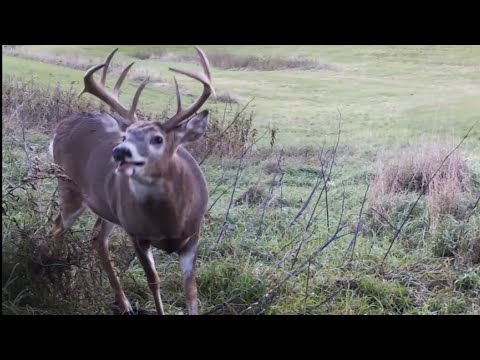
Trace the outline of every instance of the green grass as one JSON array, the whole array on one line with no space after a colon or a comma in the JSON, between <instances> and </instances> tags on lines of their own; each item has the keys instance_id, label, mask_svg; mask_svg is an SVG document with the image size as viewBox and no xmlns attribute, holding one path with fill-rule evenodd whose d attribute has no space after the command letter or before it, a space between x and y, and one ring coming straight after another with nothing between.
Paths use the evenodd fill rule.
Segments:
<instances>
[{"instance_id":1,"label":"green grass","mask_svg":"<svg viewBox=\"0 0 480 360\"><path fill-rule=\"evenodd\" d=\"M277 162L280 149L285 149L283 186L275 189L274 196L285 201L282 206L270 205L261 221L259 204L232 206L224 236L216 248L217 236L224 222L231 195L229 188L237 174L238 159L212 157L202 165L210 187L210 205L225 190L225 195L213 206L203 234L198 267L199 298L202 311L224 314L238 314L253 306L247 313L286 314L479 314L479 266L468 261L469 241L480 235L480 218L477 206L467 222L465 217L480 192L480 123L476 125L460 149L472 174L473 190L458 207L467 209L440 219L439 225L432 226L425 199L420 200L393 247L383 270L378 267L393 238L393 230L365 204L363 227L352 255L345 252L355 230L364 193L381 161L399 158L404 149L416 148L423 142L446 140L452 149L480 117L480 46L233 46L200 45L208 54L221 53L231 56L255 56L278 59L299 58L328 64L330 68L266 70L213 68L213 79L217 92L230 92L240 103L227 108L226 121L254 97L246 112L254 111L253 126L261 132L274 125L280 132L272 150L266 139L246 157L234 200L255 183L268 193L274 175L267 169ZM36 183L36 188L21 188L13 194L19 197L4 197L3 252L10 259L3 264L9 279L3 279L3 311L11 313L110 313L111 289L89 252L88 231L93 225L93 217L87 213L75 226L67 241L74 260L82 261L86 268L52 269L37 261L42 258L37 246L47 240L56 208L53 195L55 184L50 178ZM17 81L34 79L37 87L60 87L80 93L84 70L53 64L55 57L77 62L90 60L101 61L115 46L50 46L24 46L2 54L3 76ZM174 104L173 79L169 67L193 68L194 64L163 55L194 55L192 46L133 46L121 46L113 62L124 64L135 61L134 69L151 75L156 81L145 89L140 102L141 111L158 114ZM139 307L153 310L154 306L140 266L133 258L133 250L124 234L116 230L112 237L112 251L128 297ZM289 256L299 244L318 196L317 191L299 222L286 231L312 190L321 167L318 158L323 147L326 163L337 140L340 119L341 136L332 176L335 185L328 190L328 222L324 193L316 211L321 213L312 224L296 260ZM27 168L18 118L14 117L3 126L3 194L20 182ZM181 314L185 312L177 255L155 254L162 283L162 294L168 314ZM26 142L33 147L32 156L43 169L50 161L45 153L49 138L48 126L34 126L26 130ZM408 193L386 199L388 220L396 226L401 224L419 194ZM188 104L202 88L191 79L177 76ZM340 220L343 226L342 236L313 258L312 254L333 235ZM128 104L139 83L129 79L120 98ZM226 104L210 100L206 107L215 109L213 117L222 117ZM164 54L157 59L139 60L134 56L149 52ZM307 260L311 265L283 282L289 273ZM270 298L263 296L280 283L279 287ZM289 259L281 266L276 266L283 257ZM117 79L110 76L109 85Z\"/></svg>"}]
</instances>

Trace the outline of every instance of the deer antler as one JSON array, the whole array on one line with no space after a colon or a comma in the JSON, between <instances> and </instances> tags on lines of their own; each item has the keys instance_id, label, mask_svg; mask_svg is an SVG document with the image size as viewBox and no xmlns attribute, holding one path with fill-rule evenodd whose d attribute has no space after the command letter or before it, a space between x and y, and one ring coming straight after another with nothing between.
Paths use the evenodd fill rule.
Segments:
<instances>
[{"instance_id":1,"label":"deer antler","mask_svg":"<svg viewBox=\"0 0 480 360\"><path fill-rule=\"evenodd\" d=\"M112 51L103 64L98 65L91 68L84 74L84 88L80 94L79 97L84 93L89 93L95 96L107 104L123 118L130 123L137 121L136 110L141 92L142 92L149 80L148 78L143 81L136 92L133 99L131 108L129 110L120 103L118 97L120 88L128 72L134 63L134 61L126 67L121 74L114 87L113 94L107 91L105 85L108 68L115 53L117 52L118 48ZM99 85L93 78L93 74L103 67L101 79Z\"/></svg>"},{"instance_id":2,"label":"deer antler","mask_svg":"<svg viewBox=\"0 0 480 360\"><path fill-rule=\"evenodd\" d=\"M204 71L204 73L181 70L173 68L169 68L169 70L185 75L201 82L205 86L202 93L191 106L186 109L182 109L180 93L177 81L175 77L174 78L176 88L177 104L177 113L163 125L165 128L170 129L176 127L183 121L187 119L194 114L204 104L211 94L215 95L215 91L211 83L210 66L207 58L204 52L199 47L195 47L199 55L201 64Z\"/></svg>"}]
</instances>

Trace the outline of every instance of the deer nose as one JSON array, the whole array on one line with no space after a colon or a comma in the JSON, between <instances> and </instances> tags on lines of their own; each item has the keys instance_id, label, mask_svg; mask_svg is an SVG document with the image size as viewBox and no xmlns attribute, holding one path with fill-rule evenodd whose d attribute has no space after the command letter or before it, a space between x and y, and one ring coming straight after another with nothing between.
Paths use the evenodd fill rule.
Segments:
<instances>
[{"instance_id":1,"label":"deer nose","mask_svg":"<svg viewBox=\"0 0 480 360\"><path fill-rule=\"evenodd\" d=\"M132 157L131 151L126 147L122 146L118 146L114 148L112 154L115 161L120 161L118 162L124 161L126 158L131 157Z\"/></svg>"}]
</instances>

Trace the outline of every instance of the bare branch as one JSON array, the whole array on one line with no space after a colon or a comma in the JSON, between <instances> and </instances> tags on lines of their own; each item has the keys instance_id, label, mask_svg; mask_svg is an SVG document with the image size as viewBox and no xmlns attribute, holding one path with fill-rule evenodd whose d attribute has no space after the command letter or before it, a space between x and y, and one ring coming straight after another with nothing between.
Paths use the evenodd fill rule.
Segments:
<instances>
[{"instance_id":1,"label":"bare branch","mask_svg":"<svg viewBox=\"0 0 480 360\"><path fill-rule=\"evenodd\" d=\"M229 215L233 202L234 195L240 178L241 171L243 170L242 166L243 162L245 156L251 148L263 138L268 132L268 129L264 134L251 144L242 152L237 169L237 171L234 182L233 188L230 199L229 205L226 213L224 222L221 228L215 244L211 249L213 252L217 248L223 236L228 220ZM213 253L210 251L209 256Z\"/></svg>"},{"instance_id":2,"label":"bare branch","mask_svg":"<svg viewBox=\"0 0 480 360\"><path fill-rule=\"evenodd\" d=\"M386 221L389 226L394 230L396 231L398 230L395 226L391 224L389 220L379 212L373 207L370 208L377 214L385 221Z\"/></svg>"},{"instance_id":3,"label":"bare branch","mask_svg":"<svg viewBox=\"0 0 480 360\"><path fill-rule=\"evenodd\" d=\"M471 216L474 212L474 211L478 205L480 201L480 194L479 196L473 207L470 212L468 218L467 216L466 222L469 222Z\"/></svg>"},{"instance_id":4,"label":"bare branch","mask_svg":"<svg viewBox=\"0 0 480 360\"><path fill-rule=\"evenodd\" d=\"M360 231L362 220L363 211L367 196L370 185L371 184L367 184L367 186L362 203L361 202L361 207L355 232L354 236L351 241L347 249L347 252L351 250L352 257L353 259L353 255L359 231Z\"/></svg>"},{"instance_id":5,"label":"bare branch","mask_svg":"<svg viewBox=\"0 0 480 360\"><path fill-rule=\"evenodd\" d=\"M203 158L199 163L199 165L202 165L203 163L208 157L212 152L219 141L223 138L225 134L228 130L237 120L240 116L254 99L256 97L253 97L242 109L227 126L214 142L214 143L207 152ZM225 115L226 111L224 111L224 117L225 119Z\"/></svg>"}]
</instances>

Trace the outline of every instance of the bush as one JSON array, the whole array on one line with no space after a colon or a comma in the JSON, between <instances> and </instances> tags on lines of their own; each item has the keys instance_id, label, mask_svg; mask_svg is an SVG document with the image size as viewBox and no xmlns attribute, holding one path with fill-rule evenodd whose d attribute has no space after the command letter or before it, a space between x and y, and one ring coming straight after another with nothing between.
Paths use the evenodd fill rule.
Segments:
<instances>
[{"instance_id":1,"label":"bush","mask_svg":"<svg viewBox=\"0 0 480 360\"><path fill-rule=\"evenodd\" d=\"M464 158L460 152L455 152L449 157L435 176L435 172L453 147L440 143L426 143L414 149L407 150L402 156L397 158L391 163L383 162L373 181L369 199L370 204L384 215L388 215L389 209L384 206L386 197L392 198L391 204L395 203L399 196L411 193L425 193L429 218L431 225L435 226L441 216L451 214L461 216L461 206L465 200L470 198L472 191L471 173L467 166Z\"/></svg>"}]
</instances>

